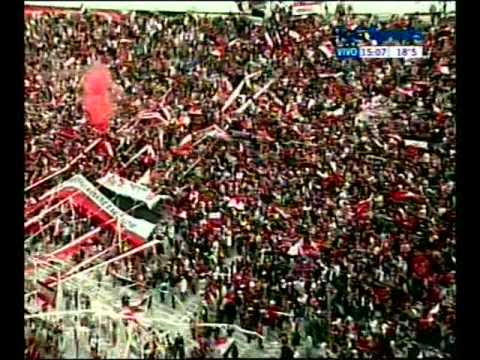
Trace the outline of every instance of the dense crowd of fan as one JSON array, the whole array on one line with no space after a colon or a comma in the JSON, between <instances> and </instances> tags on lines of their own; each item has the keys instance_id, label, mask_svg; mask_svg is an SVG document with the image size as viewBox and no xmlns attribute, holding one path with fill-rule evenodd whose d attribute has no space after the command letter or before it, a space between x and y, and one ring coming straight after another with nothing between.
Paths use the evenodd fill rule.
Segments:
<instances>
[{"instance_id":1,"label":"dense crowd of fan","mask_svg":"<svg viewBox=\"0 0 480 360\"><path fill-rule=\"evenodd\" d=\"M358 19L351 15L295 19L280 10L260 25L245 17L166 16L154 14L111 15L101 16L91 13L44 14L25 18L25 178L26 186L64 167L98 137L86 124L81 102L81 74L98 61L110 67L115 83L116 114L104 142L113 146L113 155L99 147L86 154L65 173L32 189L27 195L26 206L31 206L47 189L79 172L92 180L110 171L136 182L150 168L152 190L172 197L163 204L167 219L158 224L157 239L169 239L157 259L139 257L139 269L146 284L160 291L153 301L165 301L163 293L177 289L183 298L198 293L205 299L197 321L236 324L243 328L284 342L282 357L296 350L303 356L411 356L430 348L433 354L453 355L455 341L455 31L452 24L430 26L414 23L425 28L424 58L410 61L397 59L341 61L319 49L329 42L335 43L334 26L361 21L372 27L409 27L415 19L381 22L374 18ZM188 146L178 144L187 136L215 124L228 135ZM211 333L191 330L198 343L191 356L201 357ZM135 118L145 111L171 115L168 124ZM248 74L253 74L233 103L222 112L226 99ZM154 152L142 156L123 167L145 145L150 145ZM405 140L426 141L429 148L406 146ZM256 98L257 91L272 79L269 89Z\"/></svg>"}]
</instances>

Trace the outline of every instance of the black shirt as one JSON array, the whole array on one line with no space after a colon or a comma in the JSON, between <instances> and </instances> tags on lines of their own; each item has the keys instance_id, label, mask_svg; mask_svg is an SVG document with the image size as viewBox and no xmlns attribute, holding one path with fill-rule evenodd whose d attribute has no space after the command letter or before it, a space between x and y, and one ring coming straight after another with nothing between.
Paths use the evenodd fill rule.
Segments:
<instances>
[{"instance_id":1,"label":"black shirt","mask_svg":"<svg viewBox=\"0 0 480 360\"><path fill-rule=\"evenodd\" d=\"M283 345L281 349L281 352L280 359L293 359L294 357L294 353L292 349L287 345Z\"/></svg>"}]
</instances>

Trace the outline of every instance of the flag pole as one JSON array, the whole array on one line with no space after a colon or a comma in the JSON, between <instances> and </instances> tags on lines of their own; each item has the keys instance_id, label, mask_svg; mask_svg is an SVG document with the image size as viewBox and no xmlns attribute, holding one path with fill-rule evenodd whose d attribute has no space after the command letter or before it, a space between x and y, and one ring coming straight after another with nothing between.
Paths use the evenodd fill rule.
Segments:
<instances>
[{"instance_id":1,"label":"flag pole","mask_svg":"<svg viewBox=\"0 0 480 360\"><path fill-rule=\"evenodd\" d=\"M36 222L41 219L48 213L59 207L68 201L68 198L62 200L58 203L42 211L37 215L26 222L24 224L24 228L25 228ZM76 194L76 193L69 196L70 197Z\"/></svg>"},{"instance_id":2,"label":"flag pole","mask_svg":"<svg viewBox=\"0 0 480 360\"><path fill-rule=\"evenodd\" d=\"M193 170L198 163L204 158L201 157L195 161L181 176L180 178L183 179L189 172Z\"/></svg>"},{"instance_id":3,"label":"flag pole","mask_svg":"<svg viewBox=\"0 0 480 360\"><path fill-rule=\"evenodd\" d=\"M123 357L126 358L128 357L129 351L131 345L132 337L132 328L130 324L129 324L127 328L128 337Z\"/></svg>"},{"instance_id":4,"label":"flag pole","mask_svg":"<svg viewBox=\"0 0 480 360\"><path fill-rule=\"evenodd\" d=\"M328 331L328 340L329 348L331 349L333 339L331 335L331 310L331 293L330 293L332 288L331 288L330 284L327 284L327 311Z\"/></svg>"},{"instance_id":5,"label":"flag pole","mask_svg":"<svg viewBox=\"0 0 480 360\"><path fill-rule=\"evenodd\" d=\"M119 219L117 219L117 233L118 239L117 237L118 244L119 254L121 254L123 249L122 248L122 243L121 228L121 224Z\"/></svg>"},{"instance_id":6,"label":"flag pole","mask_svg":"<svg viewBox=\"0 0 480 360\"><path fill-rule=\"evenodd\" d=\"M37 276L37 265L36 261L33 261L34 269L34 280L35 298L35 309L38 303L38 293Z\"/></svg>"},{"instance_id":7,"label":"flag pole","mask_svg":"<svg viewBox=\"0 0 480 360\"><path fill-rule=\"evenodd\" d=\"M100 267L107 266L111 263L118 261L134 254L147 248L155 245L161 242L157 240L147 242L146 244L134 248L120 255L100 263L95 265L91 267L71 275L69 277L65 277L60 281L66 281L78 276L82 274L86 274Z\"/></svg>"},{"instance_id":8,"label":"flag pole","mask_svg":"<svg viewBox=\"0 0 480 360\"><path fill-rule=\"evenodd\" d=\"M82 153L75 158L63 168L62 168L55 172L41 179L36 182L31 184L23 190L25 191L23 192L27 192L47 181L65 172L70 169L72 165L73 165L81 158L101 141L101 139L98 139L93 142L85 149L82 152Z\"/></svg>"},{"instance_id":9,"label":"flag pole","mask_svg":"<svg viewBox=\"0 0 480 360\"><path fill-rule=\"evenodd\" d=\"M79 333L78 335L79 327L79 316L75 315L74 337L74 339L75 338L76 359L77 358L79 358ZM79 311L80 304L79 301L79 289L77 286L75 294L76 310Z\"/></svg>"},{"instance_id":10,"label":"flag pole","mask_svg":"<svg viewBox=\"0 0 480 360\"><path fill-rule=\"evenodd\" d=\"M99 333L102 327L101 326L101 315L97 313L96 314L96 322L97 324L96 339L95 349L97 356L99 352Z\"/></svg>"},{"instance_id":11,"label":"flag pole","mask_svg":"<svg viewBox=\"0 0 480 360\"><path fill-rule=\"evenodd\" d=\"M125 165L124 164L124 168L125 168L129 165L135 160L143 154L148 149L148 145L145 145L142 149L129 159Z\"/></svg>"},{"instance_id":12,"label":"flag pole","mask_svg":"<svg viewBox=\"0 0 480 360\"><path fill-rule=\"evenodd\" d=\"M69 241L73 241L75 236L76 228L76 219L75 212L73 204L73 202L70 197L69 199L69 203L71 211L72 211L73 227L71 234L71 240Z\"/></svg>"},{"instance_id":13,"label":"flag pole","mask_svg":"<svg viewBox=\"0 0 480 360\"><path fill-rule=\"evenodd\" d=\"M164 144L164 140L163 142L164 136L164 132L162 128L159 128L158 131L159 135L160 149L163 150Z\"/></svg>"},{"instance_id":14,"label":"flag pole","mask_svg":"<svg viewBox=\"0 0 480 360\"><path fill-rule=\"evenodd\" d=\"M56 289L56 309L57 315L60 310L61 312L61 304L60 304L63 299L62 296L62 292L63 290L62 285L60 282L60 271L57 270L57 277L58 285ZM58 319L58 314L57 316L57 321Z\"/></svg>"}]
</instances>

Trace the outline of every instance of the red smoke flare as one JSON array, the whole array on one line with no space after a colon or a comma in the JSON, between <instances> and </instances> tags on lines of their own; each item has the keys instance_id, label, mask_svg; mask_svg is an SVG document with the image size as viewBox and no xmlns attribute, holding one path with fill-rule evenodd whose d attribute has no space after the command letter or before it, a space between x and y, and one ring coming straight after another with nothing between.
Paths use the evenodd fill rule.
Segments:
<instances>
[{"instance_id":1,"label":"red smoke flare","mask_svg":"<svg viewBox=\"0 0 480 360\"><path fill-rule=\"evenodd\" d=\"M83 105L87 120L90 125L101 134L105 134L109 129L109 124L114 112L114 107L112 102L110 93L112 84L112 78L108 68L104 65L95 65L84 75L83 88Z\"/></svg>"}]
</instances>

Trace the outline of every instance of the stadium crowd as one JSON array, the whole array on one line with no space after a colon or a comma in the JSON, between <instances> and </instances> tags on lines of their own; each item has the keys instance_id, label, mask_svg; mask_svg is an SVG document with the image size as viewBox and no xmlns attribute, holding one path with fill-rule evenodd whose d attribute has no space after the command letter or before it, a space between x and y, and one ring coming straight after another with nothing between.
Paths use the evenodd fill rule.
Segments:
<instances>
[{"instance_id":1,"label":"stadium crowd","mask_svg":"<svg viewBox=\"0 0 480 360\"><path fill-rule=\"evenodd\" d=\"M164 16L159 14L99 15L92 12L33 15L25 19L25 178L26 187L71 163L98 135L87 126L81 102L81 79L87 68L99 61L109 67L117 86L111 91L117 107L109 132L95 149L83 156L64 173L28 191L25 206L33 206L40 195L59 182L79 173L92 180L111 171L136 182L149 170L152 190L172 197L162 204L167 221L159 222L156 239L169 239L155 257L152 253L137 256L139 279L157 292L149 306L168 301L164 293L178 293L182 299L197 293L205 299L195 322L231 323L266 337L259 347L272 338L283 341L282 357L304 356L339 357L419 356L420 352L453 357L455 344L455 31L452 24L429 26L413 18L382 22L375 18L359 19L353 15L315 16L294 19L281 9L260 25L245 17ZM425 27L424 58L416 60L339 60L329 54L329 46L335 43L334 26L353 23L401 29L412 25ZM199 345L186 355L205 357L210 339L219 333L192 327L192 335ZM197 142L199 131L215 124L223 133ZM53 244L66 243L71 232L56 231ZM147 144L154 150L124 165ZM226 101L242 82L242 91L227 108ZM178 340L177 349L169 354L185 357L183 341ZM35 337L30 337L28 352L35 348ZM115 271L129 271L125 261ZM406 140L428 143L423 148Z\"/></svg>"}]
</instances>

